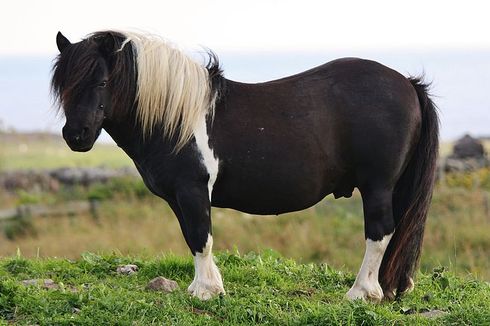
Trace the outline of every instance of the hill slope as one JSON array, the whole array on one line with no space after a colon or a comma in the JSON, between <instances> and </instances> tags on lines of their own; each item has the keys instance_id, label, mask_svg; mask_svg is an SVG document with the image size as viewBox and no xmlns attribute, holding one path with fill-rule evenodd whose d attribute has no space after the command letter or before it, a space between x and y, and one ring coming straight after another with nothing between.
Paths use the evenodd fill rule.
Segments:
<instances>
[{"instance_id":1,"label":"hill slope","mask_svg":"<svg viewBox=\"0 0 490 326\"><path fill-rule=\"evenodd\" d=\"M303 265L282 258L273 252L265 252L260 255L252 253L245 255L222 253L217 255L218 265L222 271L227 292L226 296L203 302L189 296L185 290L193 276L193 266L190 257L167 256L158 258L124 257L119 255L103 256L84 254L80 260L74 261L63 259L29 260L19 257L1 259L0 264L0 316L3 324L75 325L108 324L137 325L162 324L194 325L225 324L247 324L348 325L427 324L431 325L460 324L486 325L490 324L490 284L476 280L459 278L442 270L436 270L430 275L419 275L415 291L397 302L376 305L362 302L349 302L342 298L354 280L353 275L333 270L324 265L312 264ZM177 281L181 289L169 294L148 291L144 288L150 279L161 275ZM48 289L38 285L24 286L21 281L27 279L48 279L55 281L55 289ZM117 274L116 270L119 265L129 263L139 265L139 272L128 276Z\"/></svg>"}]
</instances>

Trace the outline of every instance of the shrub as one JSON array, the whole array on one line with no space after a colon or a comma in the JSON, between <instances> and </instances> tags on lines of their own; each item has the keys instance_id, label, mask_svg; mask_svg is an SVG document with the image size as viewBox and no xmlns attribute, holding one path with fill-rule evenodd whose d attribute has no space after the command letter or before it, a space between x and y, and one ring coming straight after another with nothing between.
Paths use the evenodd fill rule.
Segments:
<instances>
[{"instance_id":1,"label":"shrub","mask_svg":"<svg viewBox=\"0 0 490 326\"><path fill-rule=\"evenodd\" d=\"M34 225L31 217L25 216L19 216L12 220L7 223L4 228L4 233L7 239L12 240L23 237L29 236L33 237L37 235L37 231Z\"/></svg>"}]
</instances>

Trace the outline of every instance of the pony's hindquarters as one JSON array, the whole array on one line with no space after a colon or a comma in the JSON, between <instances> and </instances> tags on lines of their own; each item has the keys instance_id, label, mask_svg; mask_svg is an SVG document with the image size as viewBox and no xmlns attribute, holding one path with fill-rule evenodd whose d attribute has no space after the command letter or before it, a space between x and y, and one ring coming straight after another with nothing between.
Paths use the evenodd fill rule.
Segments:
<instances>
[{"instance_id":1,"label":"pony's hindquarters","mask_svg":"<svg viewBox=\"0 0 490 326\"><path fill-rule=\"evenodd\" d=\"M365 224L366 250L361 268L352 287L347 294L348 299L368 299L380 302L384 297L392 298L395 293L405 292L413 286L412 278L420 255L425 222L433 188L438 147L438 123L435 107L426 92L426 86L417 79L402 80L394 78L393 84L397 86L397 99L394 103L390 97L382 97L382 105L370 106L367 114L361 117L365 124L359 133L364 137L357 137L355 151L362 162L356 169L357 185L362 196Z\"/></svg>"},{"instance_id":2,"label":"pony's hindquarters","mask_svg":"<svg viewBox=\"0 0 490 326\"><path fill-rule=\"evenodd\" d=\"M420 103L422 120L419 141L405 170L396 184L393 194L392 202L395 225L395 231L387 247L379 272L379 280L385 296L391 298L397 293L399 294L411 289L413 282L412 278L419 260L428 210L432 195L436 171L436 161L438 153L438 119L435 105L430 98L427 92L428 85L417 78L408 78L415 89Z\"/></svg>"}]
</instances>

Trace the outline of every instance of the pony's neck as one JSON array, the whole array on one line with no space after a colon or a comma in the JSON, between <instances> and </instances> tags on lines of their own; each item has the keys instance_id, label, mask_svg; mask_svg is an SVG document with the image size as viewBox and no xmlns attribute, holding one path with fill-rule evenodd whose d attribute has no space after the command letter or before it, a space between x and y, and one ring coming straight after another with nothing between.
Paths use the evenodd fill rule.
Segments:
<instances>
[{"instance_id":1,"label":"pony's neck","mask_svg":"<svg viewBox=\"0 0 490 326\"><path fill-rule=\"evenodd\" d=\"M142 132L134 122L133 120L129 119L120 119L117 121L111 120L104 123L104 128L106 131L121 149L122 149L134 160L138 156L142 146L143 142Z\"/></svg>"},{"instance_id":2,"label":"pony's neck","mask_svg":"<svg viewBox=\"0 0 490 326\"><path fill-rule=\"evenodd\" d=\"M173 153L177 143L176 137L168 137L164 136L163 131L156 131L150 136L147 135L138 123L135 123L134 117L129 116L123 119L113 120L106 121L103 127L106 131L116 143L137 165L146 160L148 152L152 152L154 148L158 148L158 151L162 153Z\"/></svg>"}]
</instances>

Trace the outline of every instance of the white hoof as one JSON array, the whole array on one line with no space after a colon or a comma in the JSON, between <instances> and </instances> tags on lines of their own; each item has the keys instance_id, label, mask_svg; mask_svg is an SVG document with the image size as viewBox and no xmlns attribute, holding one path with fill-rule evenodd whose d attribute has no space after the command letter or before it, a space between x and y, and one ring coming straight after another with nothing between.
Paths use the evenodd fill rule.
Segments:
<instances>
[{"instance_id":1,"label":"white hoof","mask_svg":"<svg viewBox=\"0 0 490 326\"><path fill-rule=\"evenodd\" d=\"M215 281L209 280L205 281L197 280L195 279L188 288L188 292L194 296L202 300L208 300L220 294L226 294L222 283L221 278L218 280L213 280Z\"/></svg>"},{"instance_id":2,"label":"white hoof","mask_svg":"<svg viewBox=\"0 0 490 326\"><path fill-rule=\"evenodd\" d=\"M383 291L381 287L377 281L376 283L366 283L360 285L356 284L348 291L346 295L347 299L352 301L355 300L360 299L364 301L368 301L381 302L384 296Z\"/></svg>"},{"instance_id":3,"label":"white hoof","mask_svg":"<svg viewBox=\"0 0 490 326\"><path fill-rule=\"evenodd\" d=\"M222 278L220 272L218 268L214 262L213 257L210 255L204 258L203 258L198 255L196 258L196 271L194 279L190 286L188 287L188 291L194 296L202 300L207 300L211 298L220 294L225 294Z\"/></svg>"},{"instance_id":4,"label":"white hoof","mask_svg":"<svg viewBox=\"0 0 490 326\"><path fill-rule=\"evenodd\" d=\"M202 300L207 300L220 294L225 294L222 278L220 272L213 259L211 251L213 240L211 235L208 235L208 239L205 246L202 251L202 253L197 252L194 257L195 273L194 280L188 288L188 291L194 296Z\"/></svg>"}]
</instances>

